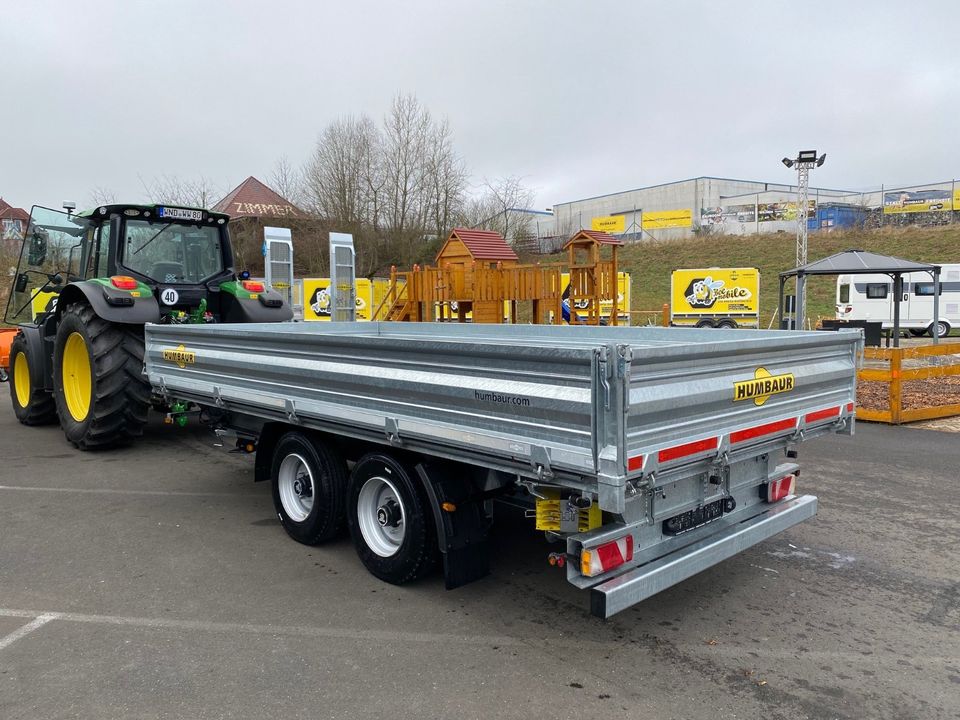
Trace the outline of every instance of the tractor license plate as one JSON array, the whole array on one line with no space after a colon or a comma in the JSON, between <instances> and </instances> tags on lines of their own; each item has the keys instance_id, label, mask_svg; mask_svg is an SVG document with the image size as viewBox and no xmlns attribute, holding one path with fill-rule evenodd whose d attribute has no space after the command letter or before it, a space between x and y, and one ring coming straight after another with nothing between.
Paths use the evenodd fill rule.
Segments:
<instances>
[{"instance_id":1,"label":"tractor license plate","mask_svg":"<svg viewBox=\"0 0 960 720\"><path fill-rule=\"evenodd\" d=\"M159 217L168 219L181 220L201 221L203 218L203 212L199 210L192 210L188 209L160 207L158 210Z\"/></svg>"},{"instance_id":2,"label":"tractor license plate","mask_svg":"<svg viewBox=\"0 0 960 720\"><path fill-rule=\"evenodd\" d=\"M685 512L663 521L663 534L675 536L706 524L721 517L724 513L725 507L725 499L720 499L696 509Z\"/></svg>"}]
</instances>

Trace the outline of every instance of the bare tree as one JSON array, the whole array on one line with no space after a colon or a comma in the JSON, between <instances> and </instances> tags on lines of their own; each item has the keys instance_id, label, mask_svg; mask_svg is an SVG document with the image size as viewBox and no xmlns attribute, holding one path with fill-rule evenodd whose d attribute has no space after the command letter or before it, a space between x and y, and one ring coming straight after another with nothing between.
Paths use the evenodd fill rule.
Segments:
<instances>
[{"instance_id":1,"label":"bare tree","mask_svg":"<svg viewBox=\"0 0 960 720\"><path fill-rule=\"evenodd\" d=\"M496 231L509 239L526 236L530 231L531 216L527 211L531 209L535 198L535 192L524 185L522 178L515 176L506 176L494 180L484 179L482 193L467 204L464 221L468 225Z\"/></svg>"},{"instance_id":2,"label":"bare tree","mask_svg":"<svg viewBox=\"0 0 960 720\"><path fill-rule=\"evenodd\" d=\"M376 162L371 156L376 154L379 142L375 125L367 116L355 117L351 116L335 121L323 130L318 140L313 154L304 167L304 180L305 202L310 209L330 221L339 223L347 229L355 230L365 223L371 224L371 203L369 193L372 184L368 176Z\"/></svg>"},{"instance_id":3,"label":"bare tree","mask_svg":"<svg viewBox=\"0 0 960 720\"><path fill-rule=\"evenodd\" d=\"M428 150L426 175L429 209L429 230L436 238L446 234L462 211L465 202L468 174L465 163L453 148L452 131L446 119L433 127Z\"/></svg>"},{"instance_id":4,"label":"bare tree","mask_svg":"<svg viewBox=\"0 0 960 720\"><path fill-rule=\"evenodd\" d=\"M207 178L201 176L194 180L187 180L171 175L162 175L148 183L141 178L141 183L150 203L177 205L192 207L208 208L215 204L224 194Z\"/></svg>"},{"instance_id":5,"label":"bare tree","mask_svg":"<svg viewBox=\"0 0 960 720\"><path fill-rule=\"evenodd\" d=\"M277 160L270 177L270 188L298 207L304 205L304 187L303 174L290 163L288 157L284 155Z\"/></svg>"},{"instance_id":6,"label":"bare tree","mask_svg":"<svg viewBox=\"0 0 960 720\"><path fill-rule=\"evenodd\" d=\"M116 197L114 192L102 186L96 186L90 193L90 200L92 205L97 206L112 204L116 202Z\"/></svg>"}]
</instances>

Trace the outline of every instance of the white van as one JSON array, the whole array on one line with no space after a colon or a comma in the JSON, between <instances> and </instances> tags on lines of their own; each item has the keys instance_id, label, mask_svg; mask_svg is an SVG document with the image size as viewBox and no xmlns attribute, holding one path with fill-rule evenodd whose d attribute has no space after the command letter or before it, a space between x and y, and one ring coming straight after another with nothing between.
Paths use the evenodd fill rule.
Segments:
<instances>
[{"instance_id":1,"label":"white van","mask_svg":"<svg viewBox=\"0 0 960 720\"><path fill-rule=\"evenodd\" d=\"M859 275L842 275L837 278L836 318L843 320L880 320L884 329L892 329L894 312L893 279L887 274L863 274ZM903 274L903 291L900 297L900 326L917 336L927 333L932 335L933 317L933 280L930 274L923 272ZM943 264L940 269L941 293L939 301L939 322L936 327L940 337L946 337L952 328L960 328L960 264Z\"/></svg>"}]
</instances>

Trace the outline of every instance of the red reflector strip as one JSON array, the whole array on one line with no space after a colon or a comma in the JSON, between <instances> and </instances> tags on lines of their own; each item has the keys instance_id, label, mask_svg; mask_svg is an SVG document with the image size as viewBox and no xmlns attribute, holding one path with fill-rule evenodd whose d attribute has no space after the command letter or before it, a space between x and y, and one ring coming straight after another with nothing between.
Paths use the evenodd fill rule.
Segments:
<instances>
[{"instance_id":1,"label":"red reflector strip","mask_svg":"<svg viewBox=\"0 0 960 720\"><path fill-rule=\"evenodd\" d=\"M796 429L797 418L788 418L788 419L777 421L731 433L730 438L731 445L767 435L788 430Z\"/></svg>"},{"instance_id":2,"label":"red reflector strip","mask_svg":"<svg viewBox=\"0 0 960 720\"><path fill-rule=\"evenodd\" d=\"M659 463L663 463L711 450L715 450L719 444L719 438L714 437L688 443L673 447L660 450L658 454Z\"/></svg>"},{"instance_id":3,"label":"red reflector strip","mask_svg":"<svg viewBox=\"0 0 960 720\"><path fill-rule=\"evenodd\" d=\"M627 535L625 538L596 547L596 552L602 568L604 572L612 569L632 560L633 556L633 539L631 535Z\"/></svg>"},{"instance_id":4,"label":"red reflector strip","mask_svg":"<svg viewBox=\"0 0 960 720\"><path fill-rule=\"evenodd\" d=\"M854 403L848 403L846 407L846 409L848 413L852 413L854 410Z\"/></svg>"},{"instance_id":5,"label":"red reflector strip","mask_svg":"<svg viewBox=\"0 0 960 720\"><path fill-rule=\"evenodd\" d=\"M805 415L805 422L809 424L815 422L826 419L839 417L841 410L839 406L809 413Z\"/></svg>"},{"instance_id":6,"label":"red reflector strip","mask_svg":"<svg viewBox=\"0 0 960 720\"><path fill-rule=\"evenodd\" d=\"M628 459L628 472L632 472L637 471L642 469L643 465L644 456L640 455Z\"/></svg>"}]
</instances>

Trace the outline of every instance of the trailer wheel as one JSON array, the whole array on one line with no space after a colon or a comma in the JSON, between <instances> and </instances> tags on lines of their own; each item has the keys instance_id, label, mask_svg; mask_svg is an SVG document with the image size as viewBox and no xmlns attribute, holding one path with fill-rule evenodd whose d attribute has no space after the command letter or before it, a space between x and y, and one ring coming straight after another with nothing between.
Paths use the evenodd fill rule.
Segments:
<instances>
[{"instance_id":1,"label":"trailer wheel","mask_svg":"<svg viewBox=\"0 0 960 720\"><path fill-rule=\"evenodd\" d=\"M438 552L434 523L426 494L412 472L390 457L382 454L371 454L364 457L355 465L351 474L348 496L348 526L360 559L371 574L391 584L401 584L421 578L435 566Z\"/></svg>"},{"instance_id":2,"label":"trailer wheel","mask_svg":"<svg viewBox=\"0 0 960 720\"><path fill-rule=\"evenodd\" d=\"M30 363L42 364L42 358L31 357L26 340L18 334L10 345L10 369L11 397L14 414L20 423L30 426L49 424L57 421L56 409L52 395L41 387L36 387Z\"/></svg>"},{"instance_id":3,"label":"trailer wheel","mask_svg":"<svg viewBox=\"0 0 960 720\"><path fill-rule=\"evenodd\" d=\"M290 537L303 544L314 545L334 538L344 526L344 499L347 483L346 464L335 449L302 432L289 432L280 438L272 455L271 482L274 506L282 525Z\"/></svg>"},{"instance_id":4,"label":"trailer wheel","mask_svg":"<svg viewBox=\"0 0 960 720\"><path fill-rule=\"evenodd\" d=\"M730 329L737 328L737 322L731 319L723 319L716 324L716 328Z\"/></svg>"},{"instance_id":5,"label":"trailer wheel","mask_svg":"<svg viewBox=\"0 0 960 720\"><path fill-rule=\"evenodd\" d=\"M696 323L695 327L700 328L711 328L715 327L712 321L708 319L701 319Z\"/></svg>"},{"instance_id":6,"label":"trailer wheel","mask_svg":"<svg viewBox=\"0 0 960 720\"><path fill-rule=\"evenodd\" d=\"M932 338L935 331L938 338L943 338L949 335L951 327L946 321L940 321L931 324L927 331Z\"/></svg>"},{"instance_id":7,"label":"trailer wheel","mask_svg":"<svg viewBox=\"0 0 960 720\"><path fill-rule=\"evenodd\" d=\"M54 351L53 376L54 398L60 422L68 440L82 450L107 448L125 444L140 436L148 416L151 389L142 376L144 344L142 327L116 324L100 318L86 303L73 303L65 309L58 325Z\"/></svg>"}]
</instances>

